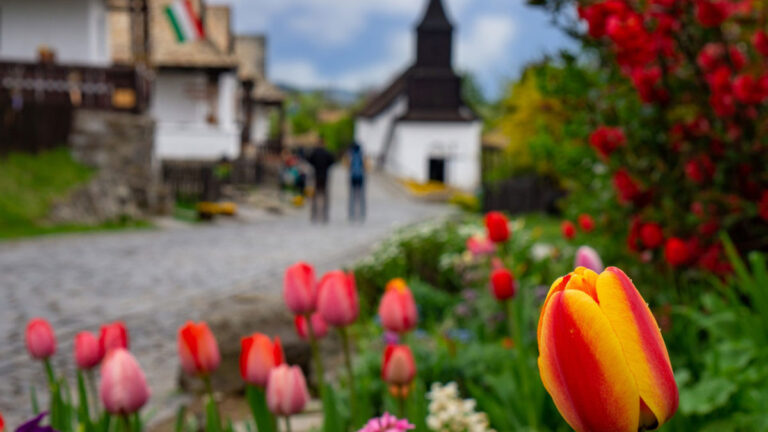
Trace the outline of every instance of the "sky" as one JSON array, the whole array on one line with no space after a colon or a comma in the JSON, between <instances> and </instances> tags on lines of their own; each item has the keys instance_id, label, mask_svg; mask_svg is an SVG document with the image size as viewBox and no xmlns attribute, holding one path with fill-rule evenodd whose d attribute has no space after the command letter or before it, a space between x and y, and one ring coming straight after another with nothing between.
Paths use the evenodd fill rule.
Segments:
<instances>
[{"instance_id":1,"label":"sky","mask_svg":"<svg viewBox=\"0 0 768 432\"><path fill-rule=\"evenodd\" d=\"M271 81L306 89L329 88L356 91L380 88L413 61L415 49L415 36L413 28L421 19L428 0L208 0L213 3L232 5L235 32L239 34L264 33L268 38L267 70ZM470 72L476 77L487 96L496 97L503 90L505 80L516 77L527 63L572 46L572 42L549 22L549 17L539 10L525 5L525 0L443 0L449 15L457 28L454 37L454 64L457 70Z\"/></svg>"}]
</instances>

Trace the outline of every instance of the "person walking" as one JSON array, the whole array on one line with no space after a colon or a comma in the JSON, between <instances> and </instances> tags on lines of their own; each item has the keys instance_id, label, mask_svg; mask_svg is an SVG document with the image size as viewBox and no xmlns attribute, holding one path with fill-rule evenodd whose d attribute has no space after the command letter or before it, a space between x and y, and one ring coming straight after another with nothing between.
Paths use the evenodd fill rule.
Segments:
<instances>
[{"instance_id":1,"label":"person walking","mask_svg":"<svg viewBox=\"0 0 768 432\"><path fill-rule=\"evenodd\" d=\"M350 222L357 220L364 222L366 215L365 190L365 161L361 146L355 142L351 147L349 154L349 168L350 182L349 205L349 218Z\"/></svg>"},{"instance_id":2,"label":"person walking","mask_svg":"<svg viewBox=\"0 0 768 432\"><path fill-rule=\"evenodd\" d=\"M311 222L318 222L329 223L329 218L330 204L329 200L328 175L331 167L335 161L333 156L325 147L324 139L320 137L317 147L313 150L308 159L309 164L313 167L315 182L315 190L312 198L311 213Z\"/></svg>"}]
</instances>

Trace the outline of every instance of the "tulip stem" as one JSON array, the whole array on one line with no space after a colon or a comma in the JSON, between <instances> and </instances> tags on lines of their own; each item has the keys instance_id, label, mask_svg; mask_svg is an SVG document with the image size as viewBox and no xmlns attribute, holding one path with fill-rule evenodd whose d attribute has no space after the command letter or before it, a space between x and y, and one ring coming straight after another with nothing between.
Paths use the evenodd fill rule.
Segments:
<instances>
[{"instance_id":1,"label":"tulip stem","mask_svg":"<svg viewBox=\"0 0 768 432\"><path fill-rule=\"evenodd\" d=\"M402 419L406 418L406 413L405 406L406 398L404 397L396 397L396 398L398 402L398 416Z\"/></svg>"},{"instance_id":2,"label":"tulip stem","mask_svg":"<svg viewBox=\"0 0 768 432\"><path fill-rule=\"evenodd\" d=\"M306 314L305 317L306 320L312 355L315 365L315 370L320 397L322 401L325 389L324 378L324 371L322 359L319 350L318 342L312 325L311 314Z\"/></svg>"},{"instance_id":3,"label":"tulip stem","mask_svg":"<svg viewBox=\"0 0 768 432\"><path fill-rule=\"evenodd\" d=\"M348 376L350 413L353 417L357 413L356 408L356 396L354 374L352 363L352 360L349 335L346 327L341 327L339 330L342 339L344 352L344 358Z\"/></svg>"},{"instance_id":4,"label":"tulip stem","mask_svg":"<svg viewBox=\"0 0 768 432\"><path fill-rule=\"evenodd\" d=\"M290 416L286 416L285 418L286 432L291 432L291 429Z\"/></svg>"},{"instance_id":5,"label":"tulip stem","mask_svg":"<svg viewBox=\"0 0 768 432\"><path fill-rule=\"evenodd\" d=\"M209 398L209 405L212 409L212 412L208 415L214 415L216 419L212 419L215 421L217 427L220 430L221 423L220 422L221 417L219 411L218 405L215 399L214 394L213 388L211 380L210 375L207 374L202 376L203 381L205 386L206 392Z\"/></svg>"},{"instance_id":6,"label":"tulip stem","mask_svg":"<svg viewBox=\"0 0 768 432\"><path fill-rule=\"evenodd\" d=\"M44 366L49 385L49 389L50 388L52 392L54 388L56 383L55 375L50 360L46 358L43 361Z\"/></svg>"},{"instance_id":7,"label":"tulip stem","mask_svg":"<svg viewBox=\"0 0 768 432\"><path fill-rule=\"evenodd\" d=\"M120 417L121 430L125 432L131 432L132 427L131 429L130 421L127 414L122 414Z\"/></svg>"}]
</instances>

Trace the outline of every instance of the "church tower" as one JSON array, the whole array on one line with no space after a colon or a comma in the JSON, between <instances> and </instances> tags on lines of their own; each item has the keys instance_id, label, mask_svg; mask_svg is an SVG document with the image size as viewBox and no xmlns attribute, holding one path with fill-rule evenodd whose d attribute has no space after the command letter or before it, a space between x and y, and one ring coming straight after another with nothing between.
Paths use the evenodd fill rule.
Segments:
<instances>
[{"instance_id":1,"label":"church tower","mask_svg":"<svg viewBox=\"0 0 768 432\"><path fill-rule=\"evenodd\" d=\"M405 120L458 120L465 116L460 110L463 105L461 98L461 80L452 68L453 46L453 32L454 28L447 15L442 0L429 0L424 16L416 28L416 47L417 56L408 78L407 89L409 105Z\"/></svg>"}]
</instances>

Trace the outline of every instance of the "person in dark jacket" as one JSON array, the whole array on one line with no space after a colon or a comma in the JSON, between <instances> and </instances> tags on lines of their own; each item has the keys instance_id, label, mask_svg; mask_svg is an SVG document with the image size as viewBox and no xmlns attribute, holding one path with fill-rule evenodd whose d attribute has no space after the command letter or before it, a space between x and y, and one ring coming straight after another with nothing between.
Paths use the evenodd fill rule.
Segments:
<instances>
[{"instance_id":1,"label":"person in dark jacket","mask_svg":"<svg viewBox=\"0 0 768 432\"><path fill-rule=\"evenodd\" d=\"M359 219L361 222L365 220L366 213L365 194L365 161L361 146L357 143L353 143L349 152L349 168L350 182L349 205L349 220L354 221Z\"/></svg>"},{"instance_id":2,"label":"person in dark jacket","mask_svg":"<svg viewBox=\"0 0 768 432\"><path fill-rule=\"evenodd\" d=\"M333 155L326 149L324 139L320 138L318 145L310 154L308 160L309 164L313 167L315 182L315 191L312 199L311 214L311 218L312 222L320 221L326 223L329 221L329 213L330 209L328 183L329 170L335 161Z\"/></svg>"}]
</instances>

